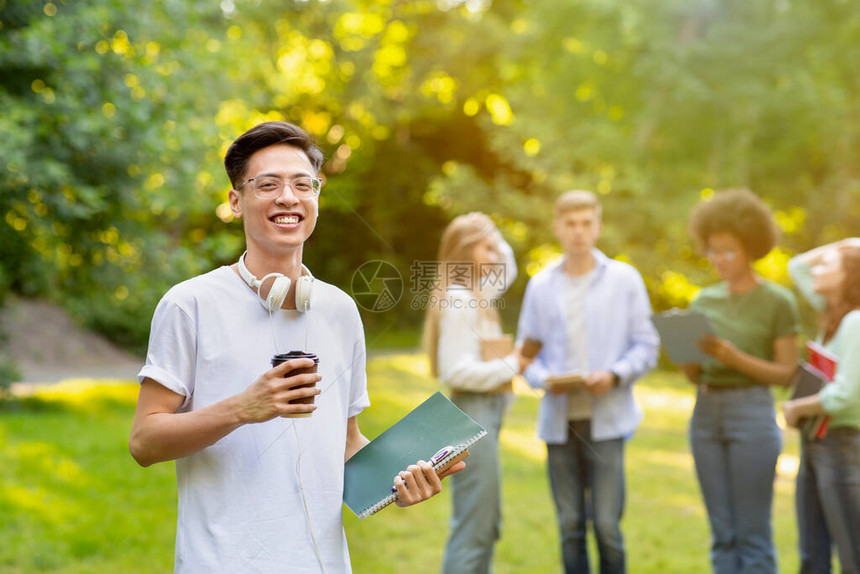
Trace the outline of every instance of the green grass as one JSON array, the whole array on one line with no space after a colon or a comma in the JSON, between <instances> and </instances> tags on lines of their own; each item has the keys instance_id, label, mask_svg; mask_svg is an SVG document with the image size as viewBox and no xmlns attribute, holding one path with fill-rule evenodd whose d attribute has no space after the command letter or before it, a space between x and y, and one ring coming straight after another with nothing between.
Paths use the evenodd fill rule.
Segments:
<instances>
[{"instance_id":1,"label":"green grass","mask_svg":"<svg viewBox=\"0 0 860 574\"><path fill-rule=\"evenodd\" d=\"M0 569L3 573L57 572L73 573L114 572L163 572L171 570L176 500L173 465L161 465L145 470L138 467L128 454L127 439L138 387L130 384L95 385L86 381L70 381L48 391L5 407L0 413Z\"/></svg>"},{"instance_id":2,"label":"green grass","mask_svg":"<svg viewBox=\"0 0 860 574\"><path fill-rule=\"evenodd\" d=\"M172 568L176 497L173 464L162 464L143 470L127 454L127 437L137 393L137 385L70 381L33 397L0 407L0 571L7 573L54 572L72 573L165 572ZM631 574L708 572L708 528L689 453L685 430L693 402L693 389L674 373L656 372L638 384L637 394L646 411L645 422L627 448L628 494L624 526ZM496 557L496 573L560 572L556 524L545 469L545 445L534 437L534 421L538 400L535 392L524 388L509 412L501 438L504 473L504 526ZM357 574L408 571L415 574L438 572L450 513L448 491L409 510L390 507L361 522L344 510L354 569ZM362 430L369 438L377 435L439 387L426 373L426 362L420 355L396 354L377 357L368 364L372 405L360 418ZM796 462L796 435L787 432L774 509L774 526L782 572L797 571L792 462Z\"/></svg>"}]
</instances>

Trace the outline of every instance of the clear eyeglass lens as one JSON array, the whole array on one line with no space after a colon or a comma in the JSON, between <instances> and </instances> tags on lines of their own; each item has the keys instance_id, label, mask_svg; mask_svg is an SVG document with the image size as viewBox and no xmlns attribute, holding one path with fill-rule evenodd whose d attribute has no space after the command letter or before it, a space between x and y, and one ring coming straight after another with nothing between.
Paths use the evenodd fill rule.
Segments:
<instances>
[{"instance_id":1,"label":"clear eyeglass lens","mask_svg":"<svg viewBox=\"0 0 860 574\"><path fill-rule=\"evenodd\" d=\"M286 182L280 178L274 177L260 177L253 180L255 194L261 198L269 199L277 197L281 195L285 188ZM320 187L319 179L310 177L299 177L288 181L292 191L297 197L306 198L313 197L319 193Z\"/></svg>"},{"instance_id":2,"label":"clear eyeglass lens","mask_svg":"<svg viewBox=\"0 0 860 574\"><path fill-rule=\"evenodd\" d=\"M734 250L716 251L712 250L708 250L706 254L710 259L714 259L721 258L727 261L732 261L736 258L736 253Z\"/></svg>"}]
</instances>

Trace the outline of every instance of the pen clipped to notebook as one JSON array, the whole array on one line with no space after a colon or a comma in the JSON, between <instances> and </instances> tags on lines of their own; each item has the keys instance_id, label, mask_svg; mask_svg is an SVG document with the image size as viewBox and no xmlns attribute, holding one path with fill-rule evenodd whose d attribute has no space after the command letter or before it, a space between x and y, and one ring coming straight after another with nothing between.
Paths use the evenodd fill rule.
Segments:
<instances>
[{"instance_id":1,"label":"pen clipped to notebook","mask_svg":"<svg viewBox=\"0 0 860 574\"><path fill-rule=\"evenodd\" d=\"M429 461L438 475L442 473L458 462L465 459L470 454L468 449L457 451L454 446L449 445L439 450ZM391 490L392 493L396 492L396 487L392 485Z\"/></svg>"}]
</instances>

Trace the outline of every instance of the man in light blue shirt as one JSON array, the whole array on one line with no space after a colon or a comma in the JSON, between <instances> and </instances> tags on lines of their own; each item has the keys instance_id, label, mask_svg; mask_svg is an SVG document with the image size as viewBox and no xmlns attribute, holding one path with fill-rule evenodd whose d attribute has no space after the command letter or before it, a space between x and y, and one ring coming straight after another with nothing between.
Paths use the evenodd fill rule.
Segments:
<instances>
[{"instance_id":1,"label":"man in light blue shirt","mask_svg":"<svg viewBox=\"0 0 860 574\"><path fill-rule=\"evenodd\" d=\"M563 560L566 574L588 574L589 568L586 540L586 509L589 505L600 556L600 574L626 573L624 544L620 528L624 499L623 442L631 436L642 420L642 411L635 402L631 385L656 365L660 340L650 321L651 307L641 275L631 265L610 259L594 247L601 231L601 205L593 192L572 190L561 195L556 202L553 228L565 255L534 276L527 286L518 326L518 340L539 340L542 348L524 374L531 387L547 390L540 403L537 426L539 437L547 443L549 475L560 527ZM547 377L564 373L581 373L586 381L583 390L568 392L547 389ZM590 492L591 504L586 504L586 491Z\"/></svg>"}]
</instances>

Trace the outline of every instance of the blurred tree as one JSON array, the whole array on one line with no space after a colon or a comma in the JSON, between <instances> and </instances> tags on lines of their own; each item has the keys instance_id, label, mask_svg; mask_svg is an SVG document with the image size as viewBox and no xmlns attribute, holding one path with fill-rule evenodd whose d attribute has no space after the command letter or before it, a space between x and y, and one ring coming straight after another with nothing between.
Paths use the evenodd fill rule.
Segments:
<instances>
[{"instance_id":1,"label":"blurred tree","mask_svg":"<svg viewBox=\"0 0 860 574\"><path fill-rule=\"evenodd\" d=\"M493 203L501 216L526 222L524 248L544 252L552 239L548 223L553 198L561 191L579 186L602 194L608 223L602 244L610 254L630 259L644 272L657 308L686 303L698 284L713 280L705 264L694 255L686 231L686 216L693 204L722 187L748 186L772 203L785 234L784 245L791 251L853 233L860 213L860 183L857 179L859 78L855 72L860 36L860 16L847 1L754 3L700 0L696 2L656 2L496 3L481 17L481 30L491 30L490 19L508 26L508 34L489 38L476 33L485 51L495 55L496 93L508 105L503 108L477 87L462 94L463 108L472 110L493 151L530 176L525 186L514 177L482 179L506 200ZM463 179L463 168L446 173L434 187L439 202L456 204L456 210L474 209L485 202L489 192ZM759 267L776 280L784 280L785 251L777 251ZM513 16L499 13L516 6Z\"/></svg>"},{"instance_id":2,"label":"blurred tree","mask_svg":"<svg viewBox=\"0 0 860 574\"><path fill-rule=\"evenodd\" d=\"M6 287L27 295L46 294L70 307L91 324L124 344L139 344L146 340L153 304L170 284L208 266L212 255L223 255L224 247L217 237L209 240L205 230L217 225L209 174L200 167L206 150L219 144L205 111L218 109L219 42L208 35L206 26L224 19L219 9L206 2L163 2L147 7L109 0L73 4L8 0L0 4L0 105L5 110L0 121L0 154L6 162L0 176L0 212L6 222L0 226L0 264Z\"/></svg>"},{"instance_id":3,"label":"blurred tree","mask_svg":"<svg viewBox=\"0 0 860 574\"><path fill-rule=\"evenodd\" d=\"M493 215L515 247L523 274L509 293L505 319L512 325L525 279L558 253L549 228L554 198L568 188L594 189L603 198L608 223L601 245L609 254L632 261L643 272L656 308L686 304L699 285L714 280L685 233L688 209L720 187L748 186L772 203L785 234L784 246L759 265L768 276L784 281L784 262L789 253L853 232L858 218L860 101L860 14L845 0L694 1L598 0L546 3L517 0L287 0L164 1L132 5L113 0L87 2L0 0L0 243L0 293L50 294L97 328L128 345L144 346L154 303L172 283L237 258L242 246L241 225L231 220L221 159L228 143L258 120L283 119L298 122L315 135L326 153L323 217L306 256L317 276L350 290L352 275L366 260L385 259L400 269L407 291L395 310L363 317L373 330L418 324L422 317L411 310L410 270L413 260L434 260L441 229L453 215L477 209Z\"/></svg>"}]
</instances>

